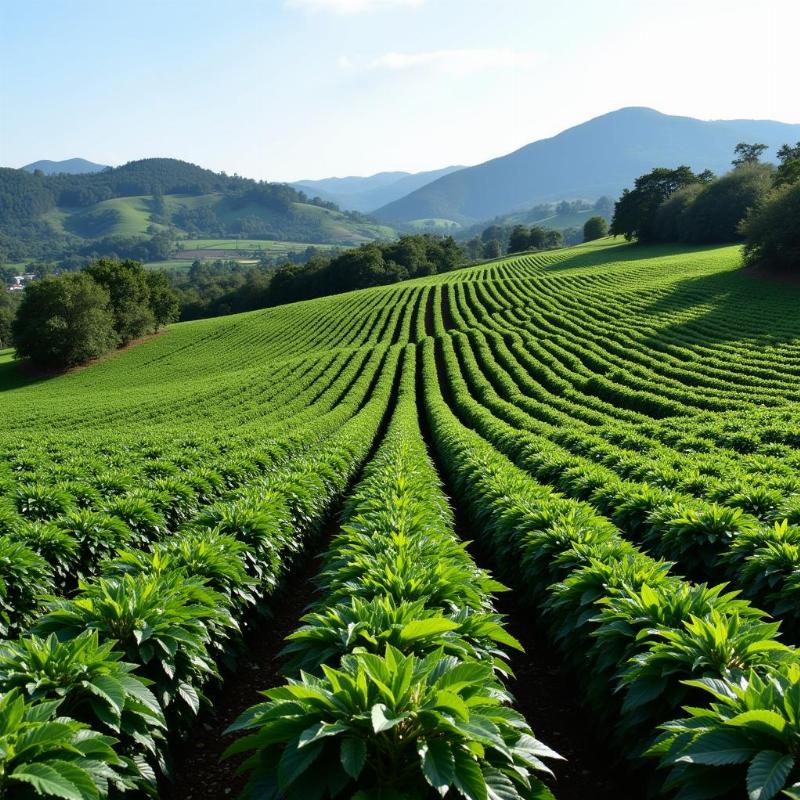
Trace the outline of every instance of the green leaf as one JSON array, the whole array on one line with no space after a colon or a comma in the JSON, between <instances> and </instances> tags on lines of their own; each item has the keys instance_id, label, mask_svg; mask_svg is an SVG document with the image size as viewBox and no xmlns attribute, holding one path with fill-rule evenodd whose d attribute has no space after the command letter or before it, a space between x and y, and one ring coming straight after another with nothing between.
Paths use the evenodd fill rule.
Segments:
<instances>
[{"instance_id":1,"label":"green leaf","mask_svg":"<svg viewBox=\"0 0 800 800\"><path fill-rule=\"evenodd\" d=\"M676 761L714 766L745 763L751 759L756 751L747 745L743 736L736 731L722 729L710 731L699 735L687 750Z\"/></svg>"},{"instance_id":2,"label":"green leaf","mask_svg":"<svg viewBox=\"0 0 800 800\"><path fill-rule=\"evenodd\" d=\"M476 760L470 755L459 748L454 754L455 763L454 784L462 796L470 800L488 800L488 793L483 774Z\"/></svg>"},{"instance_id":3,"label":"green leaf","mask_svg":"<svg viewBox=\"0 0 800 800\"><path fill-rule=\"evenodd\" d=\"M420 639L430 637L445 632L457 629L461 626L454 621L441 617L422 620L416 620L408 623L400 630L400 638L402 642L407 643Z\"/></svg>"},{"instance_id":4,"label":"green leaf","mask_svg":"<svg viewBox=\"0 0 800 800\"><path fill-rule=\"evenodd\" d=\"M278 779L280 788L284 790L302 774L316 759L322 751L324 746L324 742L317 742L309 746L300 748L296 740L287 745L282 754L278 766Z\"/></svg>"},{"instance_id":5,"label":"green leaf","mask_svg":"<svg viewBox=\"0 0 800 800\"><path fill-rule=\"evenodd\" d=\"M367 755L367 750L366 745L362 739L349 737L342 740L340 751L340 759L342 766L346 773L354 779L358 779L366 761Z\"/></svg>"},{"instance_id":6,"label":"green leaf","mask_svg":"<svg viewBox=\"0 0 800 800\"><path fill-rule=\"evenodd\" d=\"M396 714L388 709L384 704L375 704L372 708L371 715L374 733L379 733L391 729L404 720L408 715L404 713Z\"/></svg>"},{"instance_id":7,"label":"green leaf","mask_svg":"<svg viewBox=\"0 0 800 800\"><path fill-rule=\"evenodd\" d=\"M318 740L349 730L348 726L342 723L336 723L334 724L322 722L318 722L304 730L300 735L298 742L298 748L301 748Z\"/></svg>"},{"instance_id":8,"label":"green leaf","mask_svg":"<svg viewBox=\"0 0 800 800\"><path fill-rule=\"evenodd\" d=\"M760 751L753 759L747 773L747 788L749 800L770 800L781 790L794 764L794 757L771 750Z\"/></svg>"},{"instance_id":9,"label":"green leaf","mask_svg":"<svg viewBox=\"0 0 800 800\"><path fill-rule=\"evenodd\" d=\"M433 739L420 747L419 752L422 759L422 768L425 779L441 796L445 795L453 782L455 774L455 761L452 751L448 742L442 739Z\"/></svg>"},{"instance_id":10,"label":"green leaf","mask_svg":"<svg viewBox=\"0 0 800 800\"><path fill-rule=\"evenodd\" d=\"M741 713L728 720L725 724L734 726L751 728L770 735L782 738L784 732L786 727L786 721L781 715L774 711L763 709L756 709Z\"/></svg>"},{"instance_id":11,"label":"green leaf","mask_svg":"<svg viewBox=\"0 0 800 800\"><path fill-rule=\"evenodd\" d=\"M125 690L121 683L117 680L109 676L103 675L98 675L87 685L90 691L107 700L114 710L118 718L121 714L125 703Z\"/></svg>"},{"instance_id":12,"label":"green leaf","mask_svg":"<svg viewBox=\"0 0 800 800\"><path fill-rule=\"evenodd\" d=\"M28 763L16 768L9 777L13 780L27 783L32 786L41 794L60 798L64 800L84 800L100 796L95 788L94 794L86 794L71 780L61 771L46 763Z\"/></svg>"},{"instance_id":13,"label":"green leaf","mask_svg":"<svg viewBox=\"0 0 800 800\"><path fill-rule=\"evenodd\" d=\"M485 768L483 772L489 800L519 800L519 794L510 778L499 770L494 768Z\"/></svg>"},{"instance_id":14,"label":"green leaf","mask_svg":"<svg viewBox=\"0 0 800 800\"><path fill-rule=\"evenodd\" d=\"M199 713L200 707L200 701L198 693L194 687L187 683L183 682L178 686L178 692L181 697L190 707L195 715Z\"/></svg>"}]
</instances>

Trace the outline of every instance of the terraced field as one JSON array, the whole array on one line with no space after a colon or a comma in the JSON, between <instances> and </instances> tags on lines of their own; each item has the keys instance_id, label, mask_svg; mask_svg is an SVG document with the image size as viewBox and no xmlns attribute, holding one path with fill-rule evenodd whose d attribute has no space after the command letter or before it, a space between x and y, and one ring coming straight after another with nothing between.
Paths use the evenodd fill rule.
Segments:
<instances>
[{"instance_id":1,"label":"terraced field","mask_svg":"<svg viewBox=\"0 0 800 800\"><path fill-rule=\"evenodd\" d=\"M649 249L603 243L511 258L439 276L226 318L174 325L166 334L92 368L1 392L0 477L0 791L83 798L156 787L163 797L219 797L232 787L248 798L401 797L529 798L746 797L767 800L800 780L800 667L794 647L800 634L800 290L759 281L738 271L738 248ZM268 632L290 633L280 660ZM7 744L38 736L35 752ZM244 700L250 683L268 696ZM75 720L46 728L60 714ZM223 767L214 757L231 745Z\"/></svg>"}]
</instances>

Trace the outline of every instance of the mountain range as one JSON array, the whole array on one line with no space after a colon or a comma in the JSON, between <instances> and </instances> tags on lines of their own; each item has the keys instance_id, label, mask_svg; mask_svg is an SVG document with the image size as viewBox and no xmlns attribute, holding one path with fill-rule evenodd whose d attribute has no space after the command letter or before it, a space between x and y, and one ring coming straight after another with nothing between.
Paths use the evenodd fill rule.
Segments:
<instances>
[{"instance_id":1,"label":"mountain range","mask_svg":"<svg viewBox=\"0 0 800 800\"><path fill-rule=\"evenodd\" d=\"M92 162L82 158L74 158L58 161L46 160L40 160L24 166L21 169L32 173L38 170L46 175L69 174L75 175L95 173L100 172L108 168L108 166Z\"/></svg>"},{"instance_id":2,"label":"mountain range","mask_svg":"<svg viewBox=\"0 0 800 800\"><path fill-rule=\"evenodd\" d=\"M688 117L666 115L650 108L628 107L606 114L566 130L553 137L533 142L507 155L449 173L371 212L379 220L390 224L407 223L423 219L443 219L465 224L488 219L539 203L568 199L595 199L605 194L615 198L639 176L658 166L671 167L686 164L697 170L710 169L718 174L730 170L735 145L740 142L763 143L769 146L765 159L773 158L777 147L800 140L800 125L762 120L704 121Z\"/></svg>"},{"instance_id":3,"label":"mountain range","mask_svg":"<svg viewBox=\"0 0 800 800\"><path fill-rule=\"evenodd\" d=\"M352 176L341 178L329 178L317 180L302 180L289 184L307 193L335 203L344 210L354 210L366 213L390 203L450 173L463 169L463 166L450 166L441 169L416 173L398 171L394 172L382 172L368 177Z\"/></svg>"}]
</instances>

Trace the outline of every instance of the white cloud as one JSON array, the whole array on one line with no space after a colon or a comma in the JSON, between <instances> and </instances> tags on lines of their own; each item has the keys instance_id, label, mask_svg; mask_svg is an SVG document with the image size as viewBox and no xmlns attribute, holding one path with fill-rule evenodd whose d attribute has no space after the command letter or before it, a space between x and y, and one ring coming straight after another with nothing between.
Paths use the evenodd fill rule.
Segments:
<instances>
[{"instance_id":1,"label":"white cloud","mask_svg":"<svg viewBox=\"0 0 800 800\"><path fill-rule=\"evenodd\" d=\"M351 14L400 7L408 8L421 6L427 0L286 0L286 5L291 8L296 8L311 12L331 12L337 14Z\"/></svg>"},{"instance_id":2,"label":"white cloud","mask_svg":"<svg viewBox=\"0 0 800 800\"><path fill-rule=\"evenodd\" d=\"M462 76L490 69L529 69L539 61L538 53L531 51L522 51L504 48L477 48L473 49L447 49L431 51L409 52L389 52L366 62L366 66L371 69L397 72L415 70L432 70L451 75ZM351 70L357 66L357 62L343 55L338 61L340 68Z\"/></svg>"}]
</instances>

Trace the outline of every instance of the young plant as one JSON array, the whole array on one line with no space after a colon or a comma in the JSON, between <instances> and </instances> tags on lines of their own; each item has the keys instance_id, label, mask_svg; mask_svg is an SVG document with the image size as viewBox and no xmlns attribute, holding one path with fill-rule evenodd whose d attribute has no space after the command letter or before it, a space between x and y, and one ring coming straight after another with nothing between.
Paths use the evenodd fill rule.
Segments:
<instances>
[{"instance_id":1,"label":"young plant","mask_svg":"<svg viewBox=\"0 0 800 800\"><path fill-rule=\"evenodd\" d=\"M66 717L57 716L59 701L27 703L17 688L0 696L0 796L20 800L32 800L40 798L57 798L73 800L105 800L113 789L121 791L133 788L133 782L125 776L125 765L114 750L115 740L89 729L86 725Z\"/></svg>"},{"instance_id":2,"label":"young plant","mask_svg":"<svg viewBox=\"0 0 800 800\"><path fill-rule=\"evenodd\" d=\"M454 791L471 800L493 796L510 800L553 797L537 775L551 772L541 759L560 757L534 738L522 716L506 705L509 699L487 664L460 661L437 650L425 657L405 656L389 645L382 655L361 653L345 656L338 670L323 665L324 678L302 673L300 678L265 693L269 700L246 711L228 730L250 732L227 749L226 754L251 753L240 769L250 775L243 798L302 800L313 797L361 797L414 798Z\"/></svg>"}]
</instances>

